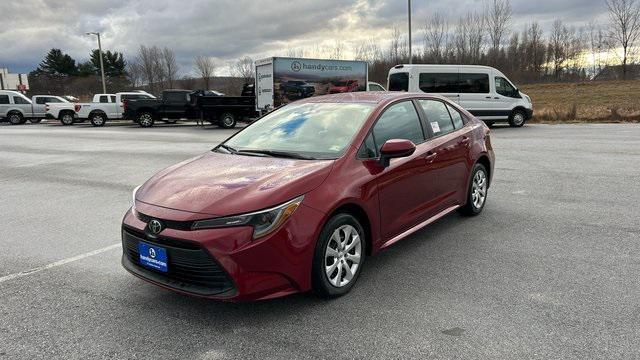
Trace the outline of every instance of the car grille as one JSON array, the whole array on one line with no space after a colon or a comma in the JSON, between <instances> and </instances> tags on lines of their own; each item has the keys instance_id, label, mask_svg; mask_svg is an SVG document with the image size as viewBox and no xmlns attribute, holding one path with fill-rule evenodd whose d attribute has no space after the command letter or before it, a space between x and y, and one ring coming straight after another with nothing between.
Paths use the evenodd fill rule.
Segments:
<instances>
[{"instance_id":1,"label":"car grille","mask_svg":"<svg viewBox=\"0 0 640 360\"><path fill-rule=\"evenodd\" d=\"M233 284L229 277L222 268L200 245L190 242L167 238L160 238L150 239L142 232L125 226L122 231L123 241L123 249L124 255L135 268L131 270L144 277L161 282L170 287L198 294L212 295L226 292L233 289ZM165 248L167 252L168 264L168 272L161 272L141 266L139 260L138 243L141 241Z\"/></svg>"}]
</instances>

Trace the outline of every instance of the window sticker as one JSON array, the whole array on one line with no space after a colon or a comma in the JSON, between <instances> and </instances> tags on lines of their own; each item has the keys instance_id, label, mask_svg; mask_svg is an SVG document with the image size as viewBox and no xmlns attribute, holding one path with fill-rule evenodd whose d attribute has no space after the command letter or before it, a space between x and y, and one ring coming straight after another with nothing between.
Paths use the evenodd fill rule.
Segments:
<instances>
[{"instance_id":1,"label":"window sticker","mask_svg":"<svg viewBox=\"0 0 640 360\"><path fill-rule=\"evenodd\" d=\"M431 126L432 129L434 133L438 133L440 132L440 128L438 122L430 122Z\"/></svg>"}]
</instances>

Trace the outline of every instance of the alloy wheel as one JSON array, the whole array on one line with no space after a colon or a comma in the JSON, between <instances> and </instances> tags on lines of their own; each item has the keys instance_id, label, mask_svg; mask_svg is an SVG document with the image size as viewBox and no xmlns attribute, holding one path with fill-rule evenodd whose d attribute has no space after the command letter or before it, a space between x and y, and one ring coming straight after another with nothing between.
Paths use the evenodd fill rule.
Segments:
<instances>
[{"instance_id":1,"label":"alloy wheel","mask_svg":"<svg viewBox=\"0 0 640 360\"><path fill-rule=\"evenodd\" d=\"M95 115L92 120L92 124L96 126L102 126L104 123L104 118L101 116L103 115Z\"/></svg>"},{"instance_id":2,"label":"alloy wheel","mask_svg":"<svg viewBox=\"0 0 640 360\"><path fill-rule=\"evenodd\" d=\"M525 121L524 115L520 112L516 112L513 117L513 121L514 125L519 126Z\"/></svg>"},{"instance_id":3,"label":"alloy wheel","mask_svg":"<svg viewBox=\"0 0 640 360\"><path fill-rule=\"evenodd\" d=\"M140 125L144 127L147 127L151 125L152 119L151 115L147 114L143 114L140 118L139 121Z\"/></svg>"},{"instance_id":4,"label":"alloy wheel","mask_svg":"<svg viewBox=\"0 0 640 360\"><path fill-rule=\"evenodd\" d=\"M73 116L69 114L66 114L62 116L62 123L65 125L71 125L73 122Z\"/></svg>"},{"instance_id":5,"label":"alloy wheel","mask_svg":"<svg viewBox=\"0 0 640 360\"><path fill-rule=\"evenodd\" d=\"M350 283L359 270L362 252L362 245L360 236L357 230L351 225L343 225L336 229L329 240L325 252L325 273L330 283L336 287L343 287Z\"/></svg>"},{"instance_id":6,"label":"alloy wheel","mask_svg":"<svg viewBox=\"0 0 640 360\"><path fill-rule=\"evenodd\" d=\"M482 170L478 170L475 175L473 179L472 188L472 201L475 208L478 209L482 208L486 198L487 188L487 180L485 172Z\"/></svg>"}]
</instances>

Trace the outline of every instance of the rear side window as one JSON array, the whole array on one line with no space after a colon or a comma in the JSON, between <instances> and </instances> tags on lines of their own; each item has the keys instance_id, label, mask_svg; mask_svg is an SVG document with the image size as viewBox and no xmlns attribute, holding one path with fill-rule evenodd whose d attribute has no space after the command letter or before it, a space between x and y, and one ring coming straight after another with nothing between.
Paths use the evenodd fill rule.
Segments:
<instances>
[{"instance_id":1,"label":"rear side window","mask_svg":"<svg viewBox=\"0 0 640 360\"><path fill-rule=\"evenodd\" d=\"M389 91L402 91L407 92L409 87L409 74L404 72L402 73L394 73L389 76L389 82L388 87Z\"/></svg>"},{"instance_id":2,"label":"rear side window","mask_svg":"<svg viewBox=\"0 0 640 360\"><path fill-rule=\"evenodd\" d=\"M110 96L110 99L112 103L115 103L116 101L116 97L117 96L114 95Z\"/></svg>"},{"instance_id":3,"label":"rear side window","mask_svg":"<svg viewBox=\"0 0 640 360\"><path fill-rule=\"evenodd\" d=\"M433 100L418 100L423 109L427 118L427 121L435 137L452 132L455 128L448 110L444 102Z\"/></svg>"},{"instance_id":4,"label":"rear side window","mask_svg":"<svg viewBox=\"0 0 640 360\"><path fill-rule=\"evenodd\" d=\"M373 129L376 146L377 152L387 140L394 139L406 139L418 144L424 142L424 136L422 126L414 105L411 101L405 101L392 105L386 110L378 120Z\"/></svg>"},{"instance_id":5,"label":"rear side window","mask_svg":"<svg viewBox=\"0 0 640 360\"><path fill-rule=\"evenodd\" d=\"M7 95L0 95L0 104L9 104L9 96Z\"/></svg>"},{"instance_id":6,"label":"rear side window","mask_svg":"<svg viewBox=\"0 0 640 360\"><path fill-rule=\"evenodd\" d=\"M455 128L455 129L459 129L463 127L464 126L464 122L462 116L459 111L454 108L448 104L447 105L446 104L447 108L448 109L454 124Z\"/></svg>"},{"instance_id":7,"label":"rear side window","mask_svg":"<svg viewBox=\"0 0 640 360\"><path fill-rule=\"evenodd\" d=\"M102 103L108 103L108 96L104 95L99 97L99 102Z\"/></svg>"},{"instance_id":8,"label":"rear side window","mask_svg":"<svg viewBox=\"0 0 640 360\"><path fill-rule=\"evenodd\" d=\"M459 76L459 93L490 93L489 74L480 74L461 73Z\"/></svg>"},{"instance_id":9,"label":"rear side window","mask_svg":"<svg viewBox=\"0 0 640 360\"><path fill-rule=\"evenodd\" d=\"M428 93L458 93L458 73L421 73L419 77L419 87L421 91Z\"/></svg>"},{"instance_id":10,"label":"rear side window","mask_svg":"<svg viewBox=\"0 0 640 360\"><path fill-rule=\"evenodd\" d=\"M15 96L13 97L14 103L15 104L29 104L29 102L25 99L21 97Z\"/></svg>"}]
</instances>

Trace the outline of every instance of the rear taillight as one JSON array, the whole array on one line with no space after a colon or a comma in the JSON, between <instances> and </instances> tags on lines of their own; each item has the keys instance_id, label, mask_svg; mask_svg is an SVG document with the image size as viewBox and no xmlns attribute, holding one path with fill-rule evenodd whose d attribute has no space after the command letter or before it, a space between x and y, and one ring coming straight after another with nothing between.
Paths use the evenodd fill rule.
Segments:
<instances>
[{"instance_id":1,"label":"rear taillight","mask_svg":"<svg viewBox=\"0 0 640 360\"><path fill-rule=\"evenodd\" d=\"M123 111L126 111L126 109L128 105L128 100L123 100L121 105L123 109Z\"/></svg>"},{"instance_id":2,"label":"rear taillight","mask_svg":"<svg viewBox=\"0 0 640 360\"><path fill-rule=\"evenodd\" d=\"M79 104L75 104L74 109L75 112L79 112L81 108L81 105Z\"/></svg>"},{"instance_id":3,"label":"rear taillight","mask_svg":"<svg viewBox=\"0 0 640 360\"><path fill-rule=\"evenodd\" d=\"M50 109L50 106L49 105L45 105L45 110L47 113Z\"/></svg>"}]
</instances>

